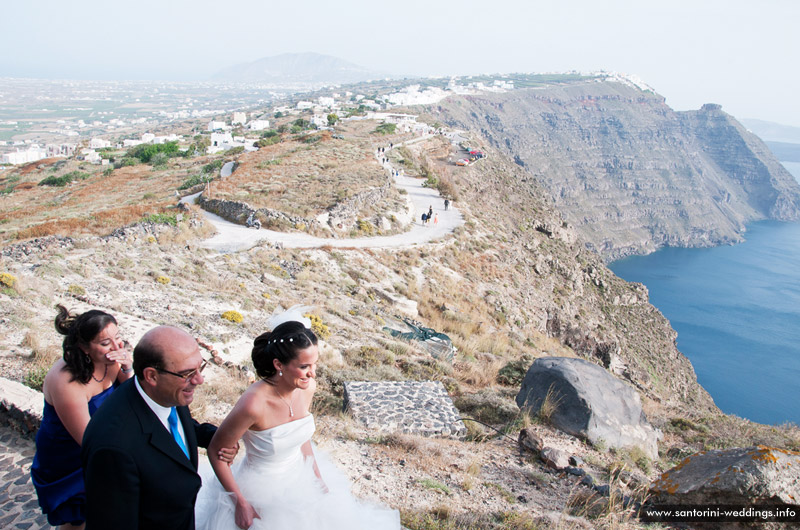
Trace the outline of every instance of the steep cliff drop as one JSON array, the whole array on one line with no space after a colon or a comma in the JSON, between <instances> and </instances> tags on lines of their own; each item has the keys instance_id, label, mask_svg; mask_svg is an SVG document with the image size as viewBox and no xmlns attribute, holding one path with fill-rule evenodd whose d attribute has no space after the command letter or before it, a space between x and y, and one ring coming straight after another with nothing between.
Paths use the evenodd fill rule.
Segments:
<instances>
[{"instance_id":1,"label":"steep cliff drop","mask_svg":"<svg viewBox=\"0 0 800 530\"><path fill-rule=\"evenodd\" d=\"M675 112L656 93L618 82L592 80L560 86L449 98L431 110L450 126L475 131L508 155L546 187L566 219L576 227L588 246L610 261L631 254L645 254L664 246L710 246L740 242L747 222L764 219L794 220L800 218L800 186L763 143L717 105L709 104L697 111Z\"/></svg>"}]
</instances>

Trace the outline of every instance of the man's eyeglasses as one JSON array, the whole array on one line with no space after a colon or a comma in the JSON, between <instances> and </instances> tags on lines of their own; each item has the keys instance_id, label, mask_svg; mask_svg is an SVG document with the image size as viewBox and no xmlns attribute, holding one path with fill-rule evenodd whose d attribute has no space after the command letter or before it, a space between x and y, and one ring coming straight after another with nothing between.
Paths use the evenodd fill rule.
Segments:
<instances>
[{"instance_id":1,"label":"man's eyeglasses","mask_svg":"<svg viewBox=\"0 0 800 530\"><path fill-rule=\"evenodd\" d=\"M168 374L178 377L182 379L186 382L188 382L196 375L201 372L206 368L208 364L208 360L203 360L200 366L196 369L192 370L188 372L180 373L173 372L165 369L156 368L157 371Z\"/></svg>"}]
</instances>

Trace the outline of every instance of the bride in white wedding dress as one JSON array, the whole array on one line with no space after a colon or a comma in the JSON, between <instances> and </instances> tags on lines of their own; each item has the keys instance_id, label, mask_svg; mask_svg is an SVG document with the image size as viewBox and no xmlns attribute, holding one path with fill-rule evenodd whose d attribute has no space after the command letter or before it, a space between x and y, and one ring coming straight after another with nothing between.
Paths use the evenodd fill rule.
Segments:
<instances>
[{"instance_id":1,"label":"bride in white wedding dress","mask_svg":"<svg viewBox=\"0 0 800 530\"><path fill-rule=\"evenodd\" d=\"M196 530L268 529L273 530L348 530L352 529L399 530L400 523L398 511L359 501L351 495L348 481L324 455L312 448L311 437L315 430L314 419L309 410L316 385L314 378L318 358L317 337L303 324L295 319L273 326L273 331L262 334L255 340L252 355L253 364L260 379L247 389L219 428L207 451L215 475L207 473L196 503ZM246 451L245 457L231 467L217 458L218 448L234 446L241 437Z\"/></svg>"}]
</instances>

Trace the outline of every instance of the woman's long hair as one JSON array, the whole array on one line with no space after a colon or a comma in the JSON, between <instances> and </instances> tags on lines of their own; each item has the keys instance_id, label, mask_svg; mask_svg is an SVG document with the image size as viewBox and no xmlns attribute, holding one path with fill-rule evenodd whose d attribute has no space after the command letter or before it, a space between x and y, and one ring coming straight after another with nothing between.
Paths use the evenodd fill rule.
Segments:
<instances>
[{"instance_id":1,"label":"woman's long hair","mask_svg":"<svg viewBox=\"0 0 800 530\"><path fill-rule=\"evenodd\" d=\"M257 374L261 379L267 379L278 373L272 361L276 359L284 365L297 358L299 351L318 344L318 340L315 334L301 322L295 321L288 321L278 325L273 331L264 333L255 339L252 351L252 361Z\"/></svg>"},{"instance_id":2,"label":"woman's long hair","mask_svg":"<svg viewBox=\"0 0 800 530\"><path fill-rule=\"evenodd\" d=\"M116 319L108 313L98 310L92 310L76 315L70 313L64 306L60 304L56 306L58 314L55 318L55 327L57 332L65 336L62 346L65 365L64 369L71 374L71 381L78 381L83 384L87 384L91 379L94 369L93 361L82 348L87 348L89 343L104 329L110 324L117 324Z\"/></svg>"}]
</instances>

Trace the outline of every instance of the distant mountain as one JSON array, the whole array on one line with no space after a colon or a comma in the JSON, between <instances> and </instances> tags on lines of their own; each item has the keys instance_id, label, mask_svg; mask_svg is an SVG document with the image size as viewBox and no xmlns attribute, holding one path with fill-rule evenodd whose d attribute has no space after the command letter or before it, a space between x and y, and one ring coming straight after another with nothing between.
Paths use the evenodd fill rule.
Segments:
<instances>
[{"instance_id":1,"label":"distant mountain","mask_svg":"<svg viewBox=\"0 0 800 530\"><path fill-rule=\"evenodd\" d=\"M215 74L211 79L235 82L262 83L271 83L283 85L311 85L356 83L385 77L385 75L332 56L315 53L287 53L233 66Z\"/></svg>"},{"instance_id":2,"label":"distant mountain","mask_svg":"<svg viewBox=\"0 0 800 530\"><path fill-rule=\"evenodd\" d=\"M745 125L748 129L765 141L772 142L779 142L800 144L800 128L791 126L784 125L772 122L754 119L742 119L741 123Z\"/></svg>"}]
</instances>

